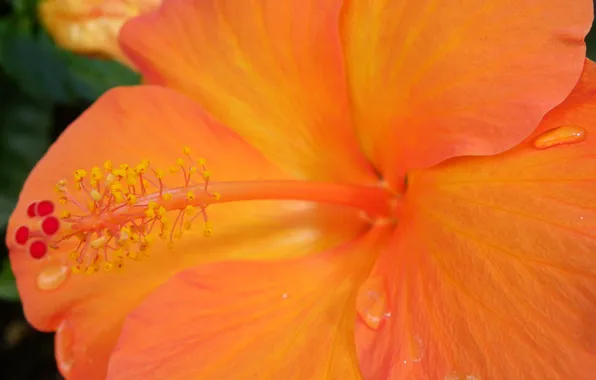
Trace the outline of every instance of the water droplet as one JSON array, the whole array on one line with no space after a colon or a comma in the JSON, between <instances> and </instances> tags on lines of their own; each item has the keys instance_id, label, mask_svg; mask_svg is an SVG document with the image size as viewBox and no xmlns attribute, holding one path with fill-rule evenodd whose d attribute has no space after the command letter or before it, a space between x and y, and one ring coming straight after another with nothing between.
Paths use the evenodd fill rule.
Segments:
<instances>
[{"instance_id":1,"label":"water droplet","mask_svg":"<svg viewBox=\"0 0 596 380\"><path fill-rule=\"evenodd\" d=\"M70 273L69 267L64 265L52 265L43 269L38 275L36 280L36 284L39 290L48 291L54 290L58 288L65 282L68 277Z\"/></svg>"},{"instance_id":2,"label":"water droplet","mask_svg":"<svg viewBox=\"0 0 596 380\"><path fill-rule=\"evenodd\" d=\"M559 145L577 143L586 139L586 130L580 127L568 125L570 126L563 126L549 130L543 133L535 139L533 144L536 149L547 149Z\"/></svg>"},{"instance_id":3,"label":"water droplet","mask_svg":"<svg viewBox=\"0 0 596 380\"><path fill-rule=\"evenodd\" d=\"M377 276L379 277L369 277L359 290L356 303L357 312L365 324L372 329L376 330L384 319L388 319L391 315L391 313L387 311L387 296L385 288L385 282L384 277Z\"/></svg>"},{"instance_id":4,"label":"water droplet","mask_svg":"<svg viewBox=\"0 0 596 380\"><path fill-rule=\"evenodd\" d=\"M420 336L415 336L410 340L409 349L409 355L411 359L410 358L411 361L416 363L421 361L424 355L424 347L422 339Z\"/></svg>"},{"instance_id":5,"label":"water droplet","mask_svg":"<svg viewBox=\"0 0 596 380\"><path fill-rule=\"evenodd\" d=\"M463 375L457 373L457 372L453 372L445 376L444 380L479 380L481 379L477 377L472 375Z\"/></svg>"},{"instance_id":6,"label":"water droplet","mask_svg":"<svg viewBox=\"0 0 596 380\"><path fill-rule=\"evenodd\" d=\"M74 341L74 333L72 325L67 319L61 322L56 331L55 338L55 352L57 365L62 375L67 378L69 377L75 360L75 355L73 351Z\"/></svg>"}]
</instances>

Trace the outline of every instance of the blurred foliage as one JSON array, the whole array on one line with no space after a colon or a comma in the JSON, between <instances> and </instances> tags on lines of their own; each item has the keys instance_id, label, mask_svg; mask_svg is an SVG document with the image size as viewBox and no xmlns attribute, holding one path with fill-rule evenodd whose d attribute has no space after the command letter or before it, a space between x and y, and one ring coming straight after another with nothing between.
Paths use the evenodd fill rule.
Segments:
<instances>
[{"instance_id":1,"label":"blurred foliage","mask_svg":"<svg viewBox=\"0 0 596 380\"><path fill-rule=\"evenodd\" d=\"M57 120L57 112L71 109L74 116L109 89L115 86L136 84L140 81L137 74L116 62L80 56L58 49L38 22L36 12L37 0L0 0L0 180L0 228L4 229L9 215L16 202L19 190L28 173L55 138L67 124ZM5 292L0 290L0 299L4 294L11 295L11 291ZM0 283L0 287L9 285L5 283Z\"/></svg>"},{"instance_id":2,"label":"blurred foliage","mask_svg":"<svg viewBox=\"0 0 596 380\"><path fill-rule=\"evenodd\" d=\"M95 58L80 56L58 49L38 21L36 8L39 0L0 0L0 229L4 237L7 220L16 202L21 187L29 172L64 128L105 91L115 86L136 84L141 81L137 74L116 62ZM25 323L18 300L18 294L4 244L0 256L0 325L3 338L0 342L0 379L49 379L58 378L53 358L51 336L35 332Z\"/></svg>"},{"instance_id":3,"label":"blurred foliage","mask_svg":"<svg viewBox=\"0 0 596 380\"><path fill-rule=\"evenodd\" d=\"M4 236L7 219L16 203L19 191L27 175L49 146L70 122L110 87L140 83L138 75L116 62L80 56L58 49L38 22L36 8L39 0L0 0L0 228ZM5 248L0 253L0 324L4 338L0 347L0 379L47 379L58 378L54 363L51 336L36 332L26 325L18 302L18 295ZM588 36L588 56L596 60L596 32Z\"/></svg>"}]
</instances>

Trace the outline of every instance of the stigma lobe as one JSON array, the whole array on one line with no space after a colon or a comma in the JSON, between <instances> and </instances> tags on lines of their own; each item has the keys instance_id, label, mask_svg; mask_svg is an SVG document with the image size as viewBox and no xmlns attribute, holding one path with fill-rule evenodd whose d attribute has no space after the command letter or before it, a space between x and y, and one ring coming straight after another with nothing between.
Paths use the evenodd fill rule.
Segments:
<instances>
[{"instance_id":1,"label":"stigma lobe","mask_svg":"<svg viewBox=\"0 0 596 380\"><path fill-rule=\"evenodd\" d=\"M55 217L51 215L54 211L54 203L48 200L44 200L39 202L33 202L28 205L26 213L28 217L38 224L31 226L22 225L17 228L14 234L14 239L17 244L21 246L28 245L28 251L31 257L35 259L40 259L46 256L48 249L48 243L46 238L57 233L60 227L60 221Z\"/></svg>"}]
</instances>

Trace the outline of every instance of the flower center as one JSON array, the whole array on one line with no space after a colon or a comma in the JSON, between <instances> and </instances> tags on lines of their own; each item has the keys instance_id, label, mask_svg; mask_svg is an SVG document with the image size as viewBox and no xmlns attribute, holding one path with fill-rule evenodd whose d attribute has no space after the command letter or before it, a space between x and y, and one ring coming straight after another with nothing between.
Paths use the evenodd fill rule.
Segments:
<instances>
[{"instance_id":1,"label":"flower center","mask_svg":"<svg viewBox=\"0 0 596 380\"><path fill-rule=\"evenodd\" d=\"M395 201L394 195L385 187L305 181L270 181L214 182L204 159L193 160L189 148L183 148L185 158L178 158L175 165L169 168L168 172L182 177L182 186L168 187L165 182L166 171L154 168L147 159L135 166L125 164L115 167L111 161L105 161L103 168L93 167L88 174L84 169L75 170L72 186L64 179L58 181L54 189L58 194L58 201L64 208L56 217L54 202L47 200L33 202L28 206L27 215L34 224L20 226L15 232L14 238L18 245L26 246L33 258L40 259L53 254L61 254L63 245L74 246L69 256L73 261L72 272L94 274L102 267L106 270L121 267L126 259L142 259L155 238L166 240L170 246L198 221L203 224L203 236L210 237L214 231L207 214L208 206L219 203L258 200L299 200L341 205L360 209L369 217L375 219L391 218Z\"/></svg>"}]
</instances>

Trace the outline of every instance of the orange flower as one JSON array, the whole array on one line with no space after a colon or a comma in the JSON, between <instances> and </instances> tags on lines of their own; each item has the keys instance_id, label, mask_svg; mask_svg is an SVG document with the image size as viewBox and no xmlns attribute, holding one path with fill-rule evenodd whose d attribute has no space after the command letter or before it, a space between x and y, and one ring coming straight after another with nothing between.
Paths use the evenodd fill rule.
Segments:
<instances>
[{"instance_id":1,"label":"orange flower","mask_svg":"<svg viewBox=\"0 0 596 380\"><path fill-rule=\"evenodd\" d=\"M161 4L162 0L43 0L39 5L40 19L55 39L57 44L65 49L86 54L99 54L127 62L118 45L118 34L123 24L131 18L155 9Z\"/></svg>"},{"instance_id":2,"label":"orange flower","mask_svg":"<svg viewBox=\"0 0 596 380\"><path fill-rule=\"evenodd\" d=\"M525 379L591 379L595 369L596 265L596 166L593 161L596 144L596 64L584 61L584 38L592 20L592 1L542 0L435 1L375 0L199 0L168 0L159 10L128 22L120 34L122 48L152 86L117 89L106 94L64 133L31 173L10 222L7 243L28 319L40 330L56 331L57 360L64 375L71 379L218 379ZM576 85L583 67L583 77L568 99L552 111Z\"/></svg>"}]
</instances>

